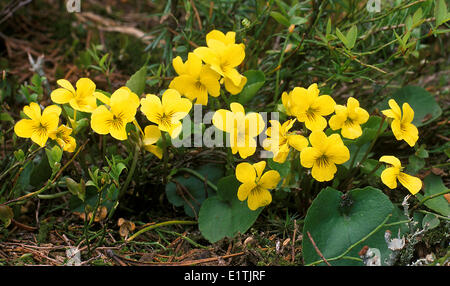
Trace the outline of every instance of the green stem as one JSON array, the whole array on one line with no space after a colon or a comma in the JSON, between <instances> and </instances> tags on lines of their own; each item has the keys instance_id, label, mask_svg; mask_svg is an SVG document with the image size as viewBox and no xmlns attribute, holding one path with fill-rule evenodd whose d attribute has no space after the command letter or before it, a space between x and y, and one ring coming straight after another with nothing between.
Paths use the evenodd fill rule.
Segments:
<instances>
[{"instance_id":1,"label":"green stem","mask_svg":"<svg viewBox=\"0 0 450 286\"><path fill-rule=\"evenodd\" d=\"M353 244L345 251L340 255L332 258L327 259L327 261L333 261L341 259L345 257L346 257L346 259L350 258L346 256L351 250L366 240L380 229L385 226L386 223L392 215L393 214L390 214L386 216L386 217L380 225L379 225L367 235L357 242ZM311 266L316 265L323 262L323 259L316 261L306 265L307 266ZM358 258L356 258L352 260L356 260Z\"/></svg>"},{"instance_id":2,"label":"green stem","mask_svg":"<svg viewBox=\"0 0 450 286\"><path fill-rule=\"evenodd\" d=\"M128 173L126 180L123 185L119 193L119 199L122 198L126 191L130 182L135 171L139 155L140 148L136 143L135 147L133 159L131 167L129 172Z\"/></svg>"},{"instance_id":3,"label":"green stem","mask_svg":"<svg viewBox=\"0 0 450 286\"><path fill-rule=\"evenodd\" d=\"M366 151L366 152L361 160L358 165L360 165L364 163L372 149L380 134L382 127L384 124L386 118L383 116L378 129L375 137L371 143L371 144L367 150Z\"/></svg>"},{"instance_id":4,"label":"green stem","mask_svg":"<svg viewBox=\"0 0 450 286\"><path fill-rule=\"evenodd\" d=\"M167 140L165 136L165 133L163 133L161 137L162 137L163 147L163 157L164 161L163 174L163 183L164 185L167 184L168 164L168 145Z\"/></svg>"},{"instance_id":5,"label":"green stem","mask_svg":"<svg viewBox=\"0 0 450 286\"><path fill-rule=\"evenodd\" d=\"M207 185L217 192L217 186L210 181L208 180L202 175L194 170L187 168L180 168L176 170L178 171L176 172L182 171L187 172L195 176L201 180L202 181L206 182Z\"/></svg>"},{"instance_id":6,"label":"green stem","mask_svg":"<svg viewBox=\"0 0 450 286\"><path fill-rule=\"evenodd\" d=\"M429 200L440 196L443 195L450 193L450 189L446 189L448 190L444 191L434 194L428 196L424 198L412 208L411 207L411 211L415 209L419 206L423 204L424 203Z\"/></svg>"},{"instance_id":7,"label":"green stem","mask_svg":"<svg viewBox=\"0 0 450 286\"><path fill-rule=\"evenodd\" d=\"M64 192L60 192L55 194L51 194L45 195L43 194L36 196L40 199L53 199L61 197L71 192L67 191L62 191Z\"/></svg>"},{"instance_id":8,"label":"green stem","mask_svg":"<svg viewBox=\"0 0 450 286\"><path fill-rule=\"evenodd\" d=\"M131 236L127 239L127 242L131 241L141 234L150 230L163 226L178 224L185 225L190 225L197 224L197 221L179 221L173 220L175 221L169 221L151 225L140 230Z\"/></svg>"},{"instance_id":9,"label":"green stem","mask_svg":"<svg viewBox=\"0 0 450 286\"><path fill-rule=\"evenodd\" d=\"M289 41L289 40L291 33L288 33L288 34L285 40L278 63L277 67L276 82L275 87L274 102L275 106L277 101L278 101L279 93L279 86L280 78L281 64L283 60L287 45L287 44Z\"/></svg>"}]
</instances>

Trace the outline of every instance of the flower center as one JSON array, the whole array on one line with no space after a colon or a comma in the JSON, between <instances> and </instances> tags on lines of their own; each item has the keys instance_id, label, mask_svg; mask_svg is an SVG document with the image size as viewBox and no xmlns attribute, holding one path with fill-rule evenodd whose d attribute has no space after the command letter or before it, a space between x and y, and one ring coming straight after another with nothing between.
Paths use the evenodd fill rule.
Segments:
<instances>
[{"instance_id":1,"label":"flower center","mask_svg":"<svg viewBox=\"0 0 450 286\"><path fill-rule=\"evenodd\" d=\"M349 117L348 117L344 123L345 126L352 126L354 124L354 120Z\"/></svg>"},{"instance_id":2,"label":"flower center","mask_svg":"<svg viewBox=\"0 0 450 286\"><path fill-rule=\"evenodd\" d=\"M318 166L320 168L328 166L330 162L329 161L329 157L324 154L323 154L316 159L316 163Z\"/></svg>"},{"instance_id":3,"label":"flower center","mask_svg":"<svg viewBox=\"0 0 450 286\"><path fill-rule=\"evenodd\" d=\"M121 113L117 114L114 114L112 119L109 123L114 127L112 128L119 129L123 127L123 114Z\"/></svg>"},{"instance_id":4,"label":"flower center","mask_svg":"<svg viewBox=\"0 0 450 286\"><path fill-rule=\"evenodd\" d=\"M310 107L306 110L306 115L309 120L313 120L315 117L318 110L314 108Z\"/></svg>"},{"instance_id":5,"label":"flower center","mask_svg":"<svg viewBox=\"0 0 450 286\"><path fill-rule=\"evenodd\" d=\"M39 134L39 136L43 136L43 135L47 134L48 130L48 125L44 123L41 122L33 128L33 131Z\"/></svg>"},{"instance_id":6,"label":"flower center","mask_svg":"<svg viewBox=\"0 0 450 286\"><path fill-rule=\"evenodd\" d=\"M159 117L160 124L166 127L170 127L172 124L172 116L173 116L172 112L168 112L170 113L162 113Z\"/></svg>"}]
</instances>

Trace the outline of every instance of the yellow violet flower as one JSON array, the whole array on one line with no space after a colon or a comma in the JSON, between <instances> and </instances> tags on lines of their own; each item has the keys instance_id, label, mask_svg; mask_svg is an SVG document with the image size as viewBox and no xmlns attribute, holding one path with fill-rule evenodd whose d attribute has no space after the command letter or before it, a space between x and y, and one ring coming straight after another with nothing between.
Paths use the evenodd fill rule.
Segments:
<instances>
[{"instance_id":1,"label":"yellow violet flower","mask_svg":"<svg viewBox=\"0 0 450 286\"><path fill-rule=\"evenodd\" d=\"M301 151L308 146L308 140L304 136L297 134L289 132L296 120L297 119L292 119L285 122L281 125L279 121L275 120L270 120L271 127L267 128L266 133L268 138L264 140L263 145L264 149L270 151L274 153L273 161L280 163L284 163L289 153L290 147L292 147L297 150Z\"/></svg>"},{"instance_id":2,"label":"yellow violet flower","mask_svg":"<svg viewBox=\"0 0 450 286\"><path fill-rule=\"evenodd\" d=\"M15 133L18 137L27 138L31 138L31 140L37 144L42 147L46 144L50 133L58 128L59 118L61 112L61 108L55 105L52 105L45 108L41 115L41 110L40 106L36 103L32 102L30 105L24 107L23 112L31 119L22 119L15 124L14 129Z\"/></svg>"},{"instance_id":3,"label":"yellow violet flower","mask_svg":"<svg viewBox=\"0 0 450 286\"><path fill-rule=\"evenodd\" d=\"M54 140L62 147L64 151L70 152L74 152L76 148L76 139L69 135L72 133L72 129L64 125L60 125L56 130L52 131L49 132L49 137Z\"/></svg>"},{"instance_id":4,"label":"yellow violet flower","mask_svg":"<svg viewBox=\"0 0 450 286\"><path fill-rule=\"evenodd\" d=\"M230 145L233 154L239 153L240 157L244 159L254 154L256 150L256 140L253 138L257 136L263 131L265 124L261 115L253 112L246 114L243 106L236 102L234 102L230 104L230 110L220 109L215 112L212 119L213 125L220 130L230 134Z\"/></svg>"},{"instance_id":5,"label":"yellow violet flower","mask_svg":"<svg viewBox=\"0 0 450 286\"><path fill-rule=\"evenodd\" d=\"M201 59L193 53L189 53L188 59L184 64L179 56L173 60L173 64L174 68L179 75L172 80L169 86L170 89L175 89L192 101L195 99L197 104L207 105L208 99L208 94L214 97L218 97L220 94L220 82L219 84L220 75L205 65L202 65Z\"/></svg>"},{"instance_id":6,"label":"yellow violet flower","mask_svg":"<svg viewBox=\"0 0 450 286\"><path fill-rule=\"evenodd\" d=\"M239 188L237 195L239 200L243 201L247 199L247 202L249 209L254 210L267 205L271 203L272 197L268 189L274 189L280 181L280 174L274 170L270 170L263 174L266 164L264 160L257 163L251 164L246 162L238 164L235 172L237 180L242 183Z\"/></svg>"},{"instance_id":7,"label":"yellow violet flower","mask_svg":"<svg viewBox=\"0 0 450 286\"><path fill-rule=\"evenodd\" d=\"M143 140L144 148L148 151L152 153L160 159L162 158L163 154L163 150L159 147L155 145L152 144L155 144L161 137L161 132L158 127L159 126L153 125L149 125L144 128L144 136Z\"/></svg>"},{"instance_id":8,"label":"yellow violet flower","mask_svg":"<svg viewBox=\"0 0 450 286\"><path fill-rule=\"evenodd\" d=\"M182 119L187 115L192 107L192 103L186 98L182 98L179 92L174 89L167 89L163 94L161 99L157 96L153 94L147 94L146 97L141 99L141 110L146 116L149 121L157 124L159 129L162 131L168 132L172 138L176 138L182 130L182 125L180 121Z\"/></svg>"},{"instance_id":9,"label":"yellow violet flower","mask_svg":"<svg viewBox=\"0 0 450 286\"><path fill-rule=\"evenodd\" d=\"M245 46L242 44L235 44L233 34L229 34L228 39L226 35L223 40L217 31L213 31L207 34L207 47L200 47L194 50L194 53L200 57L206 64L210 65L210 68L218 73L226 79L231 80L232 84L237 87L240 87L244 76L239 73L236 69L243 61L245 57Z\"/></svg>"},{"instance_id":10,"label":"yellow violet flower","mask_svg":"<svg viewBox=\"0 0 450 286\"><path fill-rule=\"evenodd\" d=\"M336 164L342 164L349 160L350 156L349 150L344 144L339 134L333 134L327 137L325 133L321 131L313 131L309 137L309 141L313 147L308 147L302 150L300 155L301 165L307 168L312 168L312 173L313 178L320 182L332 180L337 170Z\"/></svg>"},{"instance_id":11,"label":"yellow violet flower","mask_svg":"<svg viewBox=\"0 0 450 286\"><path fill-rule=\"evenodd\" d=\"M139 101L139 97L128 88L126 87L122 87L115 91L109 99L106 95L102 99L110 105L110 110L104 105L100 106L93 111L91 118L91 127L96 133L104 135L109 134L116 139L121 140L126 140L127 136L126 127L127 123L131 122L135 119L135 115L140 103Z\"/></svg>"},{"instance_id":12,"label":"yellow violet flower","mask_svg":"<svg viewBox=\"0 0 450 286\"><path fill-rule=\"evenodd\" d=\"M391 189L397 188L397 180L406 188L407 188L410 193L414 195L421 190L422 186L422 181L418 178L405 173L400 171L404 168L402 168L400 160L394 156L382 156L378 161L389 164L392 166L387 168L382 172L381 177L382 182Z\"/></svg>"},{"instance_id":13,"label":"yellow violet flower","mask_svg":"<svg viewBox=\"0 0 450 286\"><path fill-rule=\"evenodd\" d=\"M391 126L392 131L397 140L405 140L412 148L418 139L418 131L417 127L412 124L414 116L414 112L408 103L404 102L401 110L399 106L394 99L389 99L388 103L391 109L383 110L382 113L387 117L393 119ZM403 109L403 114L401 113Z\"/></svg>"},{"instance_id":14,"label":"yellow violet flower","mask_svg":"<svg viewBox=\"0 0 450 286\"><path fill-rule=\"evenodd\" d=\"M307 128L312 131L321 131L327 127L327 121L323 116L333 113L336 103L329 95L323 95L319 96L319 90L317 84L314 83L306 89L301 87L296 87L289 93L282 93L282 102L288 115L296 116L300 122L304 122Z\"/></svg>"},{"instance_id":15,"label":"yellow violet flower","mask_svg":"<svg viewBox=\"0 0 450 286\"><path fill-rule=\"evenodd\" d=\"M354 139L360 137L362 134L362 130L360 125L366 123L369 118L368 112L359 106L359 101L352 97L349 97L347 101L347 106L339 105L335 105L335 114L330 118L329 123L331 129L336 130L341 129L341 133L343 137L350 139Z\"/></svg>"},{"instance_id":16,"label":"yellow violet flower","mask_svg":"<svg viewBox=\"0 0 450 286\"><path fill-rule=\"evenodd\" d=\"M72 108L79 111L91 113L95 110L97 106L96 101L94 94L96 87L94 82L88 78L80 78L76 84L76 91L68 80L62 79L58 80L57 84L62 87L57 89L51 93L51 97L52 101L58 104L64 104L69 103Z\"/></svg>"}]
</instances>

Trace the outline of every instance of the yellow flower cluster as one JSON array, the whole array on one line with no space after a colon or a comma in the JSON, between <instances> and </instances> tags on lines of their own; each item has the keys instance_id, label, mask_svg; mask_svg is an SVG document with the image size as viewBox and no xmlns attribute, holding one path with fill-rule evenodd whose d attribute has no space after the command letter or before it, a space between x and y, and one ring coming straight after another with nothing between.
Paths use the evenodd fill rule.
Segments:
<instances>
[{"instance_id":1,"label":"yellow flower cluster","mask_svg":"<svg viewBox=\"0 0 450 286\"><path fill-rule=\"evenodd\" d=\"M300 87L295 87L291 92L282 94L282 103L288 116L293 116L300 122L304 122L306 128L310 130L309 141L301 135L296 134L296 132L288 133L295 122L291 119L282 124L276 121L271 121L272 128L268 128L266 132L269 137L265 142L264 149L274 152L274 162L283 163L286 159L291 146L300 152L300 160L302 167L311 168L311 174L313 178L320 182L332 180L337 170L336 164L342 164L350 159L350 154L339 134L326 135L323 130L328 126L333 130L340 130L343 138L356 139L362 135L361 125L367 122L369 118L368 112L359 106L359 101L352 97L348 98L346 106L336 104L334 100L328 95L319 95L319 90L317 84L312 84L307 89ZM392 119L391 128L397 140L405 140L410 146L414 146L418 138L418 130L412 123L414 112L407 102L403 104L403 112L393 98L389 102L390 109L381 111L385 116ZM382 156L379 161L393 165L382 172L381 178L383 183L391 189L396 188L397 180L413 194L417 193L421 188L422 184L420 179L401 172L402 168L399 160L393 156ZM323 117L334 113L328 121ZM278 131L274 133L273 129L274 125Z\"/></svg>"},{"instance_id":2,"label":"yellow flower cluster","mask_svg":"<svg viewBox=\"0 0 450 286\"><path fill-rule=\"evenodd\" d=\"M247 78L239 73L236 68L242 63L245 57L245 48L244 44L235 44L235 32L228 32L225 34L217 30L213 30L206 35L206 41L207 47L198 47L192 52L188 54L188 58L184 64L180 56L176 57L173 61L173 66L178 76L173 79L168 87L175 89L188 98L198 104L207 105L208 101L208 94L217 98L220 94L220 84L223 83L227 91L234 95L240 93L247 81Z\"/></svg>"},{"instance_id":3,"label":"yellow flower cluster","mask_svg":"<svg viewBox=\"0 0 450 286\"><path fill-rule=\"evenodd\" d=\"M189 54L185 63L178 55L172 63L177 75L160 97L154 94L147 94L142 98L127 87L121 87L108 96L96 90L95 82L87 78L80 78L76 83L76 88L67 80L61 79L56 82L60 86L51 93L51 100L57 104L69 104L74 112L72 118L67 118L73 128L59 124L60 106L50 105L41 112L40 106L36 103L25 106L23 111L28 118L17 122L14 129L17 136L28 138L40 146L44 146L49 138L55 140L65 151L72 152L76 149L76 140L71 135L76 122L76 111L91 113L90 124L93 131L102 135L109 134L117 140L128 140L127 124L132 123L140 130L142 144L144 148L161 159L164 153L156 144L166 131L172 139L178 137L182 129L181 120L189 114L193 103L207 105L209 96L218 97L221 93L221 84L230 94L239 94L247 82L247 78L238 72L237 67L242 64L245 57L245 45L235 43L235 32L224 33L214 30L206 35L206 46L197 48ZM318 85L314 83L307 88L295 87L291 92L283 92L281 100L287 115L293 117L282 123L276 120L270 120L271 126L267 128L263 148L274 153L273 162L284 163L292 150L299 152L300 164L305 168L311 169L312 178L320 182L331 181L337 171L336 165L346 163L350 158L350 153L341 137L354 140L363 134L361 126L369 120L369 113L359 106L358 100L352 97L348 98L346 105L338 105L330 95L321 95ZM231 152L245 159L256 153L256 137L262 133L266 126L261 115L253 112L247 113L241 103L231 102L230 110L220 109L213 114L212 122L215 127L229 135ZM263 173L267 162L261 161L254 164L244 162L237 165L235 174L237 179L241 183L237 195L239 200L246 201L251 210L270 204L272 198L269 189L275 189L280 180L280 174L273 169ZM404 103L402 109L392 98L389 102L390 109L381 111L387 118L392 119L391 126L392 131L397 140L404 140L413 147L418 139L418 130L412 123L414 112L408 103ZM400 161L393 156L382 156L379 160L392 166L383 171L381 178L385 185L392 189L397 187L397 180L413 194L421 190L422 182L417 178L403 173ZM135 118L138 108L153 125L148 125L142 130ZM292 130L296 122L303 123L306 128L304 132ZM335 131L340 130L340 134L335 133L328 136L324 131L328 126ZM306 138L306 129L311 131ZM330 120L325 118L331 114Z\"/></svg>"}]
</instances>

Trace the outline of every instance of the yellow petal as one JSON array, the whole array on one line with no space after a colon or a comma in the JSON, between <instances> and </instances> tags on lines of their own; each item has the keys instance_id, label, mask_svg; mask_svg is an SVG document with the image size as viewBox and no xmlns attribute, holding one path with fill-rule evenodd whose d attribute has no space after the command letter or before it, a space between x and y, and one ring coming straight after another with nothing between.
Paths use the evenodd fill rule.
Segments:
<instances>
[{"instance_id":1,"label":"yellow petal","mask_svg":"<svg viewBox=\"0 0 450 286\"><path fill-rule=\"evenodd\" d=\"M177 56L177 57L173 59L172 64L175 70L178 75L182 75L186 73L187 73L187 68L183 62L180 56Z\"/></svg>"},{"instance_id":2,"label":"yellow petal","mask_svg":"<svg viewBox=\"0 0 450 286\"><path fill-rule=\"evenodd\" d=\"M412 147L414 146L418 139L419 138L418 133L418 129L412 124L408 124L404 127L403 140L404 140Z\"/></svg>"},{"instance_id":3,"label":"yellow petal","mask_svg":"<svg viewBox=\"0 0 450 286\"><path fill-rule=\"evenodd\" d=\"M315 164L313 165L311 174L313 178L320 182L329 181L333 179L335 174L337 170L337 168L334 163L329 162L326 164Z\"/></svg>"},{"instance_id":4,"label":"yellow petal","mask_svg":"<svg viewBox=\"0 0 450 286\"><path fill-rule=\"evenodd\" d=\"M241 184L238 189L237 196L240 201L242 201L246 200L251 191L256 187L256 183L254 182L246 182L242 184Z\"/></svg>"},{"instance_id":5,"label":"yellow petal","mask_svg":"<svg viewBox=\"0 0 450 286\"><path fill-rule=\"evenodd\" d=\"M364 109L359 107L355 109L355 116L354 121L355 119L357 123L361 125L367 122L369 118L369 113Z\"/></svg>"},{"instance_id":6,"label":"yellow petal","mask_svg":"<svg viewBox=\"0 0 450 286\"><path fill-rule=\"evenodd\" d=\"M159 124L160 122L160 118L163 113L163 109L162 107L161 100L156 95L152 94L147 94L146 97L141 99L141 110L145 115L149 121Z\"/></svg>"},{"instance_id":7,"label":"yellow petal","mask_svg":"<svg viewBox=\"0 0 450 286\"><path fill-rule=\"evenodd\" d=\"M401 120L403 124L407 123L411 123L413 121L414 115L414 111L410 106L409 104L405 102L402 106L403 111L402 120Z\"/></svg>"},{"instance_id":8,"label":"yellow petal","mask_svg":"<svg viewBox=\"0 0 450 286\"><path fill-rule=\"evenodd\" d=\"M334 112L336 103L335 102L329 95L324 95L317 97L317 98L312 106L313 108L317 109L317 111L320 115L325 116L330 114Z\"/></svg>"},{"instance_id":9,"label":"yellow petal","mask_svg":"<svg viewBox=\"0 0 450 286\"><path fill-rule=\"evenodd\" d=\"M414 195L421 190L422 186L422 181L418 178L402 172L400 172L397 178L402 185L409 190L410 193Z\"/></svg>"},{"instance_id":10,"label":"yellow petal","mask_svg":"<svg viewBox=\"0 0 450 286\"><path fill-rule=\"evenodd\" d=\"M341 133L343 137L350 139L354 139L360 137L362 134L362 130L359 124L355 123L351 123L353 124L347 124L342 127L342 129Z\"/></svg>"},{"instance_id":11,"label":"yellow petal","mask_svg":"<svg viewBox=\"0 0 450 286\"><path fill-rule=\"evenodd\" d=\"M231 45L227 46L223 56L226 60L227 65L231 67L236 67L240 65L244 59L245 57L245 50L243 46L244 45L233 44L235 45ZM234 84L238 85L237 83Z\"/></svg>"},{"instance_id":12,"label":"yellow petal","mask_svg":"<svg viewBox=\"0 0 450 286\"><path fill-rule=\"evenodd\" d=\"M241 83L244 77L234 68L226 68L222 71L224 77L229 79L235 86L241 86Z\"/></svg>"},{"instance_id":13,"label":"yellow petal","mask_svg":"<svg viewBox=\"0 0 450 286\"><path fill-rule=\"evenodd\" d=\"M96 98L101 101L101 102L110 106L110 98L104 94L100 92L95 92L94 91L93 96Z\"/></svg>"},{"instance_id":14,"label":"yellow petal","mask_svg":"<svg viewBox=\"0 0 450 286\"><path fill-rule=\"evenodd\" d=\"M43 110L42 116L45 116L49 114L53 114L58 117L60 116L61 112L62 111L60 107L56 105L51 105L47 107Z\"/></svg>"},{"instance_id":15,"label":"yellow petal","mask_svg":"<svg viewBox=\"0 0 450 286\"><path fill-rule=\"evenodd\" d=\"M247 79L244 75L243 77L242 75L241 80L239 85L235 85L231 79L226 77L224 80L225 89L233 95L239 94L247 83Z\"/></svg>"},{"instance_id":16,"label":"yellow petal","mask_svg":"<svg viewBox=\"0 0 450 286\"><path fill-rule=\"evenodd\" d=\"M248 197L248 201L247 201L249 209L254 210L259 209L257 208L262 207L270 204L272 200L272 197L269 191L265 189L259 188L255 188L254 190L249 193Z\"/></svg>"},{"instance_id":17,"label":"yellow petal","mask_svg":"<svg viewBox=\"0 0 450 286\"><path fill-rule=\"evenodd\" d=\"M153 154L160 159L162 159L163 154L163 150L159 147L154 145L147 145L146 144L145 149Z\"/></svg>"},{"instance_id":18,"label":"yellow petal","mask_svg":"<svg viewBox=\"0 0 450 286\"><path fill-rule=\"evenodd\" d=\"M265 123L261 115L262 114L252 112L248 113L245 117L245 122L246 134L247 134L251 137L255 137L261 133L264 129L265 127Z\"/></svg>"},{"instance_id":19,"label":"yellow petal","mask_svg":"<svg viewBox=\"0 0 450 286\"><path fill-rule=\"evenodd\" d=\"M40 121L42 125L46 127L47 133L51 131L55 130L58 128L59 120L59 116L58 114L49 112L50 113L44 113L41 118Z\"/></svg>"},{"instance_id":20,"label":"yellow petal","mask_svg":"<svg viewBox=\"0 0 450 286\"><path fill-rule=\"evenodd\" d=\"M279 173L276 171L274 170L270 170L265 173L264 173L260 179L259 184L262 187L266 189L274 189L278 184L281 178Z\"/></svg>"},{"instance_id":21,"label":"yellow petal","mask_svg":"<svg viewBox=\"0 0 450 286\"><path fill-rule=\"evenodd\" d=\"M204 75L203 77L201 74L200 79L201 77L201 82L206 88L209 94L214 97L218 97L220 94L220 84L217 78L216 78L212 76L208 76Z\"/></svg>"},{"instance_id":22,"label":"yellow petal","mask_svg":"<svg viewBox=\"0 0 450 286\"><path fill-rule=\"evenodd\" d=\"M347 119L347 117L346 112L345 114L341 114L333 115L330 119L328 123L331 129L336 130L340 129L343 127L344 123Z\"/></svg>"},{"instance_id":23,"label":"yellow petal","mask_svg":"<svg viewBox=\"0 0 450 286\"><path fill-rule=\"evenodd\" d=\"M402 168L401 167L401 163L399 159L394 156L390 156L384 155L379 160L380 162L387 163L398 169Z\"/></svg>"},{"instance_id":24,"label":"yellow petal","mask_svg":"<svg viewBox=\"0 0 450 286\"><path fill-rule=\"evenodd\" d=\"M51 96L50 94L52 101L58 104L64 104L69 102L74 96L74 94L70 91L64 88L59 88L51 92Z\"/></svg>"},{"instance_id":25,"label":"yellow petal","mask_svg":"<svg viewBox=\"0 0 450 286\"><path fill-rule=\"evenodd\" d=\"M310 168L313 167L313 166L316 161L316 160L320 155L318 149L312 147L308 147L304 149L303 149L300 154L300 161L302 166L306 168Z\"/></svg>"},{"instance_id":26,"label":"yellow petal","mask_svg":"<svg viewBox=\"0 0 450 286\"><path fill-rule=\"evenodd\" d=\"M397 186L397 177L399 173L399 169L395 167L391 167L387 168L382 172L381 177L382 182L391 189L395 189Z\"/></svg>"},{"instance_id":27,"label":"yellow petal","mask_svg":"<svg viewBox=\"0 0 450 286\"><path fill-rule=\"evenodd\" d=\"M17 136L20 137L25 138L29 138L33 135L35 123L36 122L30 119L22 119L16 123L14 127L14 131Z\"/></svg>"},{"instance_id":28,"label":"yellow petal","mask_svg":"<svg viewBox=\"0 0 450 286\"><path fill-rule=\"evenodd\" d=\"M228 133L232 133L234 129L234 116L232 112L228 110L222 109L218 109L214 114L212 120L213 125L220 130Z\"/></svg>"},{"instance_id":29,"label":"yellow petal","mask_svg":"<svg viewBox=\"0 0 450 286\"><path fill-rule=\"evenodd\" d=\"M320 147L324 145L324 141L325 143L328 139L327 135L324 132L320 131L312 131L309 137L309 141L313 147Z\"/></svg>"},{"instance_id":30,"label":"yellow petal","mask_svg":"<svg viewBox=\"0 0 450 286\"><path fill-rule=\"evenodd\" d=\"M350 159L350 155L349 150L345 145L341 144L339 145L329 145L328 150L327 148L326 155L328 156L329 160L336 164L342 164L346 162Z\"/></svg>"},{"instance_id":31,"label":"yellow petal","mask_svg":"<svg viewBox=\"0 0 450 286\"><path fill-rule=\"evenodd\" d=\"M188 55L188 60L186 61L187 69L187 73L192 76L196 78L198 78L200 75L202 67L202 62L199 56L198 56L194 53L190 52Z\"/></svg>"},{"instance_id":32,"label":"yellow petal","mask_svg":"<svg viewBox=\"0 0 450 286\"><path fill-rule=\"evenodd\" d=\"M61 80L57 80L57 84L63 88L69 91L75 96L76 94L75 90L73 86L69 81L64 79L59 79Z\"/></svg>"},{"instance_id":33,"label":"yellow petal","mask_svg":"<svg viewBox=\"0 0 450 286\"><path fill-rule=\"evenodd\" d=\"M77 81L76 86L77 88L76 93L77 97L88 97L92 96L96 88L96 86L94 82L88 78L81 78Z\"/></svg>"},{"instance_id":34,"label":"yellow petal","mask_svg":"<svg viewBox=\"0 0 450 286\"><path fill-rule=\"evenodd\" d=\"M242 159L245 159L250 156L254 154L256 150L256 144L247 144L243 147L240 147L238 144L238 150L239 154ZM255 142L254 139L250 138L250 142L251 141Z\"/></svg>"},{"instance_id":35,"label":"yellow petal","mask_svg":"<svg viewBox=\"0 0 450 286\"><path fill-rule=\"evenodd\" d=\"M288 145L294 147L297 151L301 151L308 146L308 141L304 136L300 135L288 135Z\"/></svg>"},{"instance_id":36,"label":"yellow petal","mask_svg":"<svg viewBox=\"0 0 450 286\"><path fill-rule=\"evenodd\" d=\"M150 145L156 143L161 137L161 132L157 125L149 125L145 127L144 132L143 144L146 145Z\"/></svg>"},{"instance_id":37,"label":"yellow petal","mask_svg":"<svg viewBox=\"0 0 450 286\"><path fill-rule=\"evenodd\" d=\"M34 132L31 137L31 140L37 144L42 147L44 147L48 139L48 133L44 132Z\"/></svg>"},{"instance_id":38,"label":"yellow petal","mask_svg":"<svg viewBox=\"0 0 450 286\"><path fill-rule=\"evenodd\" d=\"M136 94L130 92L132 91L126 89L120 88L114 92L111 96L110 100L111 112L117 116L123 118L124 123L130 122L134 119L137 109L139 105L139 99Z\"/></svg>"},{"instance_id":39,"label":"yellow petal","mask_svg":"<svg viewBox=\"0 0 450 286\"><path fill-rule=\"evenodd\" d=\"M127 123L124 123L120 124L115 124L111 125L110 130L110 132L111 136L118 140L122 140L122 141L127 139L126 124Z\"/></svg>"},{"instance_id":40,"label":"yellow petal","mask_svg":"<svg viewBox=\"0 0 450 286\"><path fill-rule=\"evenodd\" d=\"M206 64L210 64L213 68L213 66L220 69L219 70L213 69L215 70L220 73L221 73L220 65L220 61L218 57L214 52L214 51L209 48L205 47L199 47L194 50L194 53L202 59Z\"/></svg>"},{"instance_id":41,"label":"yellow petal","mask_svg":"<svg viewBox=\"0 0 450 286\"><path fill-rule=\"evenodd\" d=\"M39 105L37 103L33 102L29 104L31 105L25 106L24 105L23 111L30 119L35 120L39 120L41 116L41 109Z\"/></svg>"},{"instance_id":42,"label":"yellow petal","mask_svg":"<svg viewBox=\"0 0 450 286\"><path fill-rule=\"evenodd\" d=\"M325 129L327 125L327 120L323 117L316 113L315 113L311 116L306 118L306 120L304 120L306 128L307 128L312 131L321 131ZM302 118L298 116L297 115L297 119L302 122Z\"/></svg>"},{"instance_id":43,"label":"yellow petal","mask_svg":"<svg viewBox=\"0 0 450 286\"><path fill-rule=\"evenodd\" d=\"M256 171L254 167L250 163L244 162L237 165L236 168L235 172L237 180L243 183L249 183L253 182L254 183L256 179Z\"/></svg>"},{"instance_id":44,"label":"yellow petal","mask_svg":"<svg viewBox=\"0 0 450 286\"><path fill-rule=\"evenodd\" d=\"M394 116L393 118L401 120L401 110L399 106L394 99L390 99L388 102L388 104L391 108L392 115ZM387 116L386 113L385 115Z\"/></svg>"},{"instance_id":45,"label":"yellow petal","mask_svg":"<svg viewBox=\"0 0 450 286\"><path fill-rule=\"evenodd\" d=\"M113 119L113 115L104 105L100 105L96 110L95 109L91 116L91 127L94 131L95 132L99 134L106 134L110 133L111 123Z\"/></svg>"}]
</instances>

